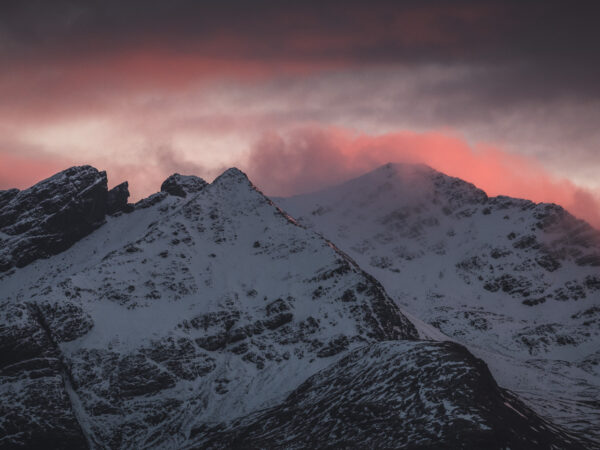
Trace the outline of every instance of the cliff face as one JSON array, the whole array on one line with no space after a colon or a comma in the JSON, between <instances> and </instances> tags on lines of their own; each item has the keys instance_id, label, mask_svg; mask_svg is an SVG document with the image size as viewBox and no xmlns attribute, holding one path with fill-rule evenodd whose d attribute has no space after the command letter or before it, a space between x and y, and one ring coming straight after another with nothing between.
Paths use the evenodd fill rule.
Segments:
<instances>
[{"instance_id":1,"label":"cliff face","mask_svg":"<svg viewBox=\"0 0 600 450\"><path fill-rule=\"evenodd\" d=\"M120 186L117 191L108 192L106 173L89 166L69 168L23 191L14 189L0 192L0 272L8 270L13 267L22 267L40 258L45 258L63 251L104 223L106 214L116 212L123 209L129 195L126 186Z\"/></svg>"}]
</instances>

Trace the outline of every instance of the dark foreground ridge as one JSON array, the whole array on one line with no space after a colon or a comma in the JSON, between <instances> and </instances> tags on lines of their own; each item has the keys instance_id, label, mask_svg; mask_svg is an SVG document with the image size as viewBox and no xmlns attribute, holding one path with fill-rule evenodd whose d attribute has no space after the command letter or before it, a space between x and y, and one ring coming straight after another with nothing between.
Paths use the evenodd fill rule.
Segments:
<instances>
[{"instance_id":1,"label":"dark foreground ridge","mask_svg":"<svg viewBox=\"0 0 600 450\"><path fill-rule=\"evenodd\" d=\"M417 449L449 448L488 449L581 449L586 448L571 436L541 419L513 395L498 387L482 360L474 358L463 346L453 343L395 341L378 343L355 350L335 364L309 378L281 404L226 425L192 430L193 448L238 448L242 449L275 448L297 449L302 448L394 448Z\"/></svg>"}]
</instances>

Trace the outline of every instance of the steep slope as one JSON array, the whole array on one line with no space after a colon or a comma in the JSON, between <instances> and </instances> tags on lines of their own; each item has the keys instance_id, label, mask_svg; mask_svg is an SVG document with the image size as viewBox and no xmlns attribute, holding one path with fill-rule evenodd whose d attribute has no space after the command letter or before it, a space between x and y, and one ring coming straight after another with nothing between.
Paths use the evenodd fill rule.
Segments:
<instances>
[{"instance_id":1,"label":"steep slope","mask_svg":"<svg viewBox=\"0 0 600 450\"><path fill-rule=\"evenodd\" d=\"M35 305L25 305L3 299L0 305L0 395L0 448L84 448L87 444L69 397L69 383L59 349L49 333L44 321L40 321L41 316Z\"/></svg>"},{"instance_id":2,"label":"steep slope","mask_svg":"<svg viewBox=\"0 0 600 450\"><path fill-rule=\"evenodd\" d=\"M581 430L597 438L600 417L600 233L557 206L504 197L491 198L471 184L442 174L422 165L388 164L368 174L338 186L315 193L275 201L302 224L332 240L380 281L402 308L439 329L454 340L463 343L486 361L501 385L516 391L539 411L574 430Z\"/></svg>"},{"instance_id":3,"label":"steep slope","mask_svg":"<svg viewBox=\"0 0 600 450\"><path fill-rule=\"evenodd\" d=\"M46 435L71 436L64 447L79 447L84 435L90 445L105 448L180 447L201 424L223 422L277 403L308 377L331 364L353 349L385 340L416 339L417 332L377 282L329 242L294 223L258 191L240 171L231 168L211 184L183 177L172 178L164 191L140 202L132 213L105 218L106 223L62 253L0 274L2 318L0 329L3 356L0 379L4 410L0 422L0 447L30 446ZM35 430L39 423L46 425L33 435L23 435L24 430Z\"/></svg>"}]
</instances>

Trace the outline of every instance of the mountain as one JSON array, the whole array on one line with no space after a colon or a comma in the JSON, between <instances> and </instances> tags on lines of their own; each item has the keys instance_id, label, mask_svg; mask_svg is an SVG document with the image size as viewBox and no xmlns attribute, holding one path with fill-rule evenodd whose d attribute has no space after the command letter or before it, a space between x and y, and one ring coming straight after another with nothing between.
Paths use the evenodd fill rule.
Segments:
<instances>
[{"instance_id":1,"label":"mountain","mask_svg":"<svg viewBox=\"0 0 600 450\"><path fill-rule=\"evenodd\" d=\"M445 175L423 165L387 164L367 174L337 186L314 193L273 200L301 223L334 242L380 282L404 311L436 327L455 342L462 343L486 362L501 385L515 392L537 411L568 428L599 440L600 405L600 233L559 206L500 196L490 197L471 184Z\"/></svg>"},{"instance_id":2,"label":"mountain","mask_svg":"<svg viewBox=\"0 0 600 450\"><path fill-rule=\"evenodd\" d=\"M508 391L498 387L484 363L459 344L418 340L428 332L425 325L410 322L376 279L332 243L299 224L258 191L242 172L230 168L210 184L199 178L175 174L163 182L161 191L131 206L126 183L108 192L105 174L87 166L69 169L23 192L1 193L3 221L2 250L6 263L0 276L0 448L295 448L311 446L434 448L460 445L464 448L585 448L590 442L541 418ZM27 258L19 259L19 240L26 241ZM41 233L60 245L51 247Z\"/></svg>"}]
</instances>

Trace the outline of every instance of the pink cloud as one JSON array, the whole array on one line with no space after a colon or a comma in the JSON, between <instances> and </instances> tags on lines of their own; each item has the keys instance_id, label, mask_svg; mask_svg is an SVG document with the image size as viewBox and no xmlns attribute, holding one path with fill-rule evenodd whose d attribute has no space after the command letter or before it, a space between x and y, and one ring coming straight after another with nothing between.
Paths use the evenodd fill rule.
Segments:
<instances>
[{"instance_id":1,"label":"pink cloud","mask_svg":"<svg viewBox=\"0 0 600 450\"><path fill-rule=\"evenodd\" d=\"M483 144L471 145L459 136L443 132L419 133L404 131L374 136L355 134L345 129L310 127L296 130L283 136L275 133L265 134L256 144L250 153L247 166L248 174L267 193L273 195L288 195L312 191L346 180L388 162L424 163L439 171L473 183L491 195L505 195L532 200L536 202L548 202L560 204L574 214L600 229L600 196L596 193L579 187L569 180L553 176L538 162L529 158L509 153L493 146Z\"/></svg>"},{"instance_id":2,"label":"pink cloud","mask_svg":"<svg viewBox=\"0 0 600 450\"><path fill-rule=\"evenodd\" d=\"M57 158L53 158L45 156L21 156L13 154L0 152L0 190L15 188L24 189L31 186L37 182L50 176L73 165Z\"/></svg>"},{"instance_id":3,"label":"pink cloud","mask_svg":"<svg viewBox=\"0 0 600 450\"><path fill-rule=\"evenodd\" d=\"M73 158L69 159L54 155L45 154L30 148L26 151L13 143L11 147L22 150L22 154L15 152L0 151L0 190L15 188L25 189L69 167L89 164L100 170L106 170L109 189L124 181L128 181L130 194L129 201L135 202L160 190L161 183L169 176L176 172L204 177L209 181L224 171L227 167L222 167L210 169L182 157L178 152L167 146L163 146L147 149L144 153L144 161L122 163L115 159L98 155L88 160Z\"/></svg>"},{"instance_id":4,"label":"pink cloud","mask_svg":"<svg viewBox=\"0 0 600 450\"><path fill-rule=\"evenodd\" d=\"M482 144L472 145L459 136L446 131L419 133L404 131L374 136L359 134L343 129L313 126L296 129L286 134L266 133L252 148L245 159L230 162L246 171L254 182L269 195L283 196L312 191L347 180L388 162L424 163L442 172L473 183L491 195L504 195L560 204L575 215L600 229L600 197L598 193L580 187L567 179L553 176L536 160L509 153L495 146ZM0 152L0 189L15 187L23 189L71 165L88 163L108 172L110 187L128 179L133 201L158 190L161 182L174 171L202 176L209 181L222 169L204 167L184 157L169 147L160 147L145 153L144 161L125 164L99 156L91 161L66 160L37 153L25 152L21 155L14 153Z\"/></svg>"}]
</instances>

